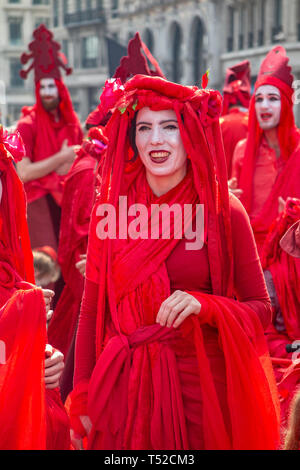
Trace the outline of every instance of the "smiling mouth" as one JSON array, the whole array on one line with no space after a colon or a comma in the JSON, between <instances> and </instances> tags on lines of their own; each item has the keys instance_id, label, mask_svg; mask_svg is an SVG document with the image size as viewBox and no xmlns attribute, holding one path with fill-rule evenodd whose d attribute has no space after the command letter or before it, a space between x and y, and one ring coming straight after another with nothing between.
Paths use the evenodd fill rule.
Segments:
<instances>
[{"instance_id":1,"label":"smiling mouth","mask_svg":"<svg viewBox=\"0 0 300 470\"><path fill-rule=\"evenodd\" d=\"M271 118L272 116L272 114L268 113L262 113L261 115L261 119L263 120L267 120Z\"/></svg>"},{"instance_id":2,"label":"smiling mouth","mask_svg":"<svg viewBox=\"0 0 300 470\"><path fill-rule=\"evenodd\" d=\"M165 151L153 151L149 154L152 162L157 164L165 162L169 157L170 153L171 152Z\"/></svg>"}]
</instances>

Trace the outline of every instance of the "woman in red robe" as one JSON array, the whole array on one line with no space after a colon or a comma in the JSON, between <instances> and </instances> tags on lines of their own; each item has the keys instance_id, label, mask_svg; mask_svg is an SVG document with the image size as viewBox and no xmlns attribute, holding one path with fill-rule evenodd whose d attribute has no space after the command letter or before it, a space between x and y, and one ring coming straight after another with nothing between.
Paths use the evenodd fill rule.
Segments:
<instances>
[{"instance_id":1,"label":"woman in red robe","mask_svg":"<svg viewBox=\"0 0 300 470\"><path fill-rule=\"evenodd\" d=\"M85 287L76 342L74 387L70 412L74 442L80 448L80 437L88 433L88 449L275 449L278 443L278 408L276 387L263 330L270 320L270 305L252 233L245 212L237 199L229 197L219 123L221 96L217 91L186 87L159 78L137 75L126 83L107 127L108 144L101 172L102 184L94 206L90 226ZM185 214L185 230L182 236L183 220L172 216L166 225L156 220L158 204L161 209L168 207L183 209L187 204L192 209ZM200 224L199 209L204 207L204 226Z\"/></svg>"},{"instance_id":2,"label":"woman in red robe","mask_svg":"<svg viewBox=\"0 0 300 470\"><path fill-rule=\"evenodd\" d=\"M238 189L242 192L240 199L249 214L259 253L261 257L263 245L271 225L278 215L279 211L279 198L300 197L300 134L295 124L293 110L293 76L289 67L285 49L281 46L276 46L269 53L261 65L257 80L255 84L255 91L251 99L249 111L249 131L247 139L238 143L234 155L232 177L236 177Z\"/></svg>"},{"instance_id":3,"label":"woman in red robe","mask_svg":"<svg viewBox=\"0 0 300 470\"><path fill-rule=\"evenodd\" d=\"M15 171L12 154L17 158L22 158L22 149L17 135L7 136L0 126L0 270L0 425L0 448L14 450L45 449L69 449L70 445L68 416L60 400L58 385L62 367L62 354L47 345L46 322L46 309L50 308L51 295L47 291L34 287L33 261L26 218L26 199L23 186Z\"/></svg>"}]
</instances>

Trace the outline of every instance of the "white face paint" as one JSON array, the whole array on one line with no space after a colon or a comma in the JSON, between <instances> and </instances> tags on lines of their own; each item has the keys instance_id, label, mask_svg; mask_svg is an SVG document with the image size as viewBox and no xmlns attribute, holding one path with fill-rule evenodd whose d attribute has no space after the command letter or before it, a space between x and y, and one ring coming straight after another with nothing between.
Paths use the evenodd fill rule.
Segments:
<instances>
[{"instance_id":1,"label":"white face paint","mask_svg":"<svg viewBox=\"0 0 300 470\"><path fill-rule=\"evenodd\" d=\"M50 111L58 107L59 101L59 92L54 79L52 78L42 78L40 81L40 95L43 106L47 111Z\"/></svg>"},{"instance_id":2,"label":"white face paint","mask_svg":"<svg viewBox=\"0 0 300 470\"><path fill-rule=\"evenodd\" d=\"M146 107L140 110L137 115L136 126L136 145L141 159L146 169L146 173L151 174L153 177L170 176L178 173L179 179L185 175L187 160L187 155L181 137L176 115L174 110L169 110L153 111Z\"/></svg>"},{"instance_id":3,"label":"white face paint","mask_svg":"<svg viewBox=\"0 0 300 470\"><path fill-rule=\"evenodd\" d=\"M270 85L262 85L256 90L255 97L255 104L256 116L261 129L268 130L277 127L280 121L281 111L281 95L279 90L277 87Z\"/></svg>"},{"instance_id":4,"label":"white face paint","mask_svg":"<svg viewBox=\"0 0 300 470\"><path fill-rule=\"evenodd\" d=\"M55 80L52 78L42 78L40 81L40 96L44 98L46 97L57 98L58 98L59 94L58 93L58 89L56 85Z\"/></svg>"}]
</instances>

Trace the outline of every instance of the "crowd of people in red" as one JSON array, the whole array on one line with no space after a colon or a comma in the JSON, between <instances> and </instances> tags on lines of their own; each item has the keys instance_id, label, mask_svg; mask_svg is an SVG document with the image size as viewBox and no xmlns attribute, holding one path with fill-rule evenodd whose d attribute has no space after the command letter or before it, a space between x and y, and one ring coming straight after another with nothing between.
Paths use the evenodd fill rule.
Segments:
<instances>
[{"instance_id":1,"label":"crowd of people in red","mask_svg":"<svg viewBox=\"0 0 300 470\"><path fill-rule=\"evenodd\" d=\"M24 108L16 129L8 131L0 128L0 449L89 450L257 450L300 449L300 360L296 354L300 338L300 136L293 114L293 76L285 48L276 45L263 60L253 90L249 60L227 69L223 93L207 88L208 74L203 75L201 88L169 82L137 32L113 77L105 83L98 107L87 117L83 133L59 68L71 73L51 32L42 24L35 31L27 53L20 56L23 65L32 60L30 67L20 72L23 78L34 69L36 105ZM202 248L191 249L196 237L199 207L203 208ZM167 207L170 211L167 225L155 212ZM175 217L175 209L182 213L187 206L193 208L183 220ZM157 237L145 236L156 219ZM124 201L129 209L123 221Z\"/></svg>"}]
</instances>

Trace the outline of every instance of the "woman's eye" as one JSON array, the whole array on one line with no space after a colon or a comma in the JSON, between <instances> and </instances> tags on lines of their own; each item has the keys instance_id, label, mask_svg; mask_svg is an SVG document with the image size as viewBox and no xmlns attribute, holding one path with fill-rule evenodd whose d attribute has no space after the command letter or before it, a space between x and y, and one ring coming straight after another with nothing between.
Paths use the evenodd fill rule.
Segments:
<instances>
[{"instance_id":1,"label":"woman's eye","mask_svg":"<svg viewBox=\"0 0 300 470\"><path fill-rule=\"evenodd\" d=\"M142 132L150 129L148 126L144 125L140 126L138 128L139 133L141 131Z\"/></svg>"},{"instance_id":2,"label":"woman's eye","mask_svg":"<svg viewBox=\"0 0 300 470\"><path fill-rule=\"evenodd\" d=\"M177 130L177 126L175 125L170 124L166 126L165 125L164 129L171 130Z\"/></svg>"}]
</instances>

